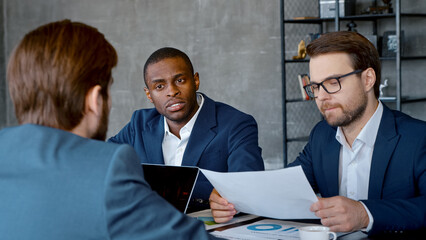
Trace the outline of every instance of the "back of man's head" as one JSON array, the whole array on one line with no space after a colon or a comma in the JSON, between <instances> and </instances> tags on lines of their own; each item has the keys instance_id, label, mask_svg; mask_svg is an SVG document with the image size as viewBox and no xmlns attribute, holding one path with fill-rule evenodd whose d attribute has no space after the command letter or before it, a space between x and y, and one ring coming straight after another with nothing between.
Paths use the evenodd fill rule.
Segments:
<instances>
[{"instance_id":1,"label":"back of man's head","mask_svg":"<svg viewBox=\"0 0 426 240\"><path fill-rule=\"evenodd\" d=\"M7 76L11 98L14 104L16 116L20 124L31 123L68 130L72 129L80 123L84 113L86 93L93 87L97 85L101 86L101 94L104 100L108 99L108 86L111 80L111 70L117 63L117 54L114 48L96 28L81 23L64 20L41 26L25 35L13 52L10 58L7 70Z\"/></svg>"},{"instance_id":2,"label":"back of man's head","mask_svg":"<svg viewBox=\"0 0 426 240\"><path fill-rule=\"evenodd\" d=\"M154 64L168 58L182 58L185 62L187 66L188 66L191 73L194 74L194 72L192 63L187 55L183 52L175 48L169 47L165 47L157 50L150 55L145 64L144 67L143 71L145 84L147 84L146 74L148 66L152 64Z\"/></svg>"}]
</instances>

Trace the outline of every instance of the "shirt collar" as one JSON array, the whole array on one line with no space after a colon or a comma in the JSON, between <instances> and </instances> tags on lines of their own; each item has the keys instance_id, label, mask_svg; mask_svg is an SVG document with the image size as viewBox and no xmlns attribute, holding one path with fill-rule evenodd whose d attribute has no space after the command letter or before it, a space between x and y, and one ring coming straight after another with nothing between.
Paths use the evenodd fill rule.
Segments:
<instances>
[{"instance_id":1,"label":"shirt collar","mask_svg":"<svg viewBox=\"0 0 426 240\"><path fill-rule=\"evenodd\" d=\"M197 111L191 119L187 123L184 127L181 128L180 133L184 131L186 131L191 132L201 109L203 105L204 101L204 98L202 94L198 93L196 93L197 97L197 103L199 107ZM164 133L166 135L172 134L169 129L166 119L164 119ZM164 116L162 117L164 118Z\"/></svg>"},{"instance_id":2,"label":"shirt collar","mask_svg":"<svg viewBox=\"0 0 426 240\"><path fill-rule=\"evenodd\" d=\"M363 142L368 146L370 147L374 147L374 145L378 131L378 130L383 113L383 106L381 102L382 101L379 101L377 109L358 135L356 139L354 141L359 140ZM343 145L347 144L346 139L341 128L342 127L338 127L336 134L336 140L342 145Z\"/></svg>"}]
</instances>

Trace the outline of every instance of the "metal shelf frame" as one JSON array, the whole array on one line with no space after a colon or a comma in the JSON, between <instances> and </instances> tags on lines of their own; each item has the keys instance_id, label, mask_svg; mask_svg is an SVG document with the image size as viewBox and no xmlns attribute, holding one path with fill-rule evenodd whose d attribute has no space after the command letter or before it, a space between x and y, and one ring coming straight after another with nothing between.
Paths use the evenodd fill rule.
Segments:
<instances>
[{"instance_id":1,"label":"metal shelf frame","mask_svg":"<svg viewBox=\"0 0 426 240\"><path fill-rule=\"evenodd\" d=\"M334 18L320 18L312 17L304 19L285 19L285 6L284 4L285 0L280 0L280 5L281 43L281 56L282 78L282 104L283 132L283 156L284 166L287 166L288 162L288 142L306 141L309 139L305 136L295 137L288 138L287 119L287 103L294 103L301 102L304 100L294 99L287 99L286 92L286 64L297 63L305 63L309 62L309 59L302 59L298 60L286 59L285 49L286 45L284 36L285 32L286 24L318 24L319 28L319 33L323 33L323 23L334 23L334 31L340 31L340 25L342 21L371 21L373 24L373 33L377 35L378 20L383 19L396 19L394 24L397 37L397 51L394 57L380 57L381 61L395 61L395 79L396 83L395 96L391 97L379 98L383 102L388 102L395 103L395 108L401 112L401 103L412 103L426 101L426 97L410 97L406 96L402 97L401 88L402 73L401 62L407 60L411 61L420 60L425 60L426 56L402 56L401 21L401 17L416 18L426 18L426 13L401 13L401 0L397 0L393 1L394 13L382 14L372 14L339 17L339 0L335 0L335 5L336 13Z\"/></svg>"}]
</instances>

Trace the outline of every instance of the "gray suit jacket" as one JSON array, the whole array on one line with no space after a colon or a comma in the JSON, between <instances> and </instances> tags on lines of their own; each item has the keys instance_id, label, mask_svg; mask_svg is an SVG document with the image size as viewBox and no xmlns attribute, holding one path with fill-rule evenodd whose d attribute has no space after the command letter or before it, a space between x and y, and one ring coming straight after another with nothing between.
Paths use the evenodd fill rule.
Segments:
<instances>
[{"instance_id":1,"label":"gray suit jacket","mask_svg":"<svg viewBox=\"0 0 426 240\"><path fill-rule=\"evenodd\" d=\"M112 144L80 137L68 132L52 128L29 124L16 127L3 129L0 133L0 239L144 239L205 239L214 238L206 233L202 222L183 215L152 190L144 179L141 167L136 154L130 146Z\"/></svg>"}]
</instances>

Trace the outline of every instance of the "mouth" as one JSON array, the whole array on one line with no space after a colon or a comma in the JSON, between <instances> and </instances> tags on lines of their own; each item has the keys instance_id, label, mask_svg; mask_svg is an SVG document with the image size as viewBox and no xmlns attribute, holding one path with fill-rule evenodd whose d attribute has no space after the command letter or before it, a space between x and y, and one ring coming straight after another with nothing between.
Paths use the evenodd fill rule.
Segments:
<instances>
[{"instance_id":1,"label":"mouth","mask_svg":"<svg viewBox=\"0 0 426 240\"><path fill-rule=\"evenodd\" d=\"M323 105L325 106L322 106L321 110L323 111L321 112L325 112L324 113L332 111L338 108L338 106L327 105Z\"/></svg>"},{"instance_id":2,"label":"mouth","mask_svg":"<svg viewBox=\"0 0 426 240\"><path fill-rule=\"evenodd\" d=\"M167 104L166 107L167 110L173 112L179 111L180 110L184 107L185 103L183 102L174 102Z\"/></svg>"},{"instance_id":3,"label":"mouth","mask_svg":"<svg viewBox=\"0 0 426 240\"><path fill-rule=\"evenodd\" d=\"M323 110L324 112L331 111L337 108L333 107L329 107L331 108L323 108Z\"/></svg>"}]
</instances>

